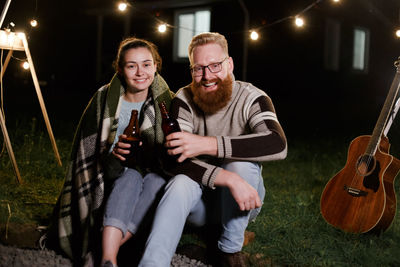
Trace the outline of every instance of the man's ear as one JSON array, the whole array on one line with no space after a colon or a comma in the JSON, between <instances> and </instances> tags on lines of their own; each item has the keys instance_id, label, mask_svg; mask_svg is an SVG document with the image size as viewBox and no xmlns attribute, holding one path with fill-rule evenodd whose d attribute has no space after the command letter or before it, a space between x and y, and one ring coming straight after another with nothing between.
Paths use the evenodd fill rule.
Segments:
<instances>
[{"instance_id":1,"label":"man's ear","mask_svg":"<svg viewBox=\"0 0 400 267\"><path fill-rule=\"evenodd\" d=\"M234 67L234 63L232 57L229 57L228 60L229 67L229 71L233 73Z\"/></svg>"}]
</instances>

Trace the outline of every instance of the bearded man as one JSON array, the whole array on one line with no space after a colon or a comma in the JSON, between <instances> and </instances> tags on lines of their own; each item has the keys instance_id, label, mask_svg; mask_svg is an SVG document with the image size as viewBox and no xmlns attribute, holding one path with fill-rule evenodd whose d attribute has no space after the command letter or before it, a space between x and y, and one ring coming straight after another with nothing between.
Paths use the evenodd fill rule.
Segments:
<instances>
[{"instance_id":1,"label":"bearded man","mask_svg":"<svg viewBox=\"0 0 400 267\"><path fill-rule=\"evenodd\" d=\"M174 155L179 163L170 170L176 175L166 186L165 193L157 209L151 232L146 244L145 251L139 266L169 266L180 239L186 221L199 226L206 224L206 215L213 207L221 226L221 234L216 238L221 257L217 266L245 266L243 256L240 252L243 244L245 231L250 221L255 219L260 211L265 193L260 162L286 158L287 151L286 137L278 120L271 99L261 90L249 83L235 80L233 74L234 65L233 60L229 55L227 42L224 36L218 33L202 33L193 38L189 47L189 57L191 65L192 83L178 91L171 105L171 114L177 118L182 131L168 135L165 143L169 155ZM206 205L203 197L209 192L216 192L220 196Z\"/></svg>"}]
</instances>

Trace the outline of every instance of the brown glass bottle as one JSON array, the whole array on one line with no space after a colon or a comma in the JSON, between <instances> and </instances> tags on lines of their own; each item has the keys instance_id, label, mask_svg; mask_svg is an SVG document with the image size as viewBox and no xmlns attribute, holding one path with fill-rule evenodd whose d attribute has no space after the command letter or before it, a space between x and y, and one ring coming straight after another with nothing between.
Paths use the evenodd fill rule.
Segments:
<instances>
[{"instance_id":1,"label":"brown glass bottle","mask_svg":"<svg viewBox=\"0 0 400 267\"><path fill-rule=\"evenodd\" d=\"M178 121L174 118L169 116L169 114L166 108L165 102L164 101L160 103L159 104L159 105L162 117L162 125L161 125L164 136L166 136L174 132L180 132L181 130Z\"/></svg>"},{"instance_id":2,"label":"brown glass bottle","mask_svg":"<svg viewBox=\"0 0 400 267\"><path fill-rule=\"evenodd\" d=\"M138 112L137 110L133 109L131 113L131 117L128 125L124 130L123 134L126 135L126 138L122 139L123 142L128 143L132 146L129 148L130 152L129 154L125 154L124 156L126 160L122 162L122 165L129 167L133 167L134 166L138 163L139 155L140 151L139 146L141 140L140 135Z\"/></svg>"},{"instance_id":3,"label":"brown glass bottle","mask_svg":"<svg viewBox=\"0 0 400 267\"><path fill-rule=\"evenodd\" d=\"M161 126L165 137L174 132L180 132L181 130L178 121L174 118L169 116L169 114L166 108L166 105L164 101L160 103L159 104L159 105L162 117L162 122ZM167 156L165 159L166 164L170 167L175 166L176 162L180 155L179 154L177 155L171 156Z\"/></svg>"}]
</instances>

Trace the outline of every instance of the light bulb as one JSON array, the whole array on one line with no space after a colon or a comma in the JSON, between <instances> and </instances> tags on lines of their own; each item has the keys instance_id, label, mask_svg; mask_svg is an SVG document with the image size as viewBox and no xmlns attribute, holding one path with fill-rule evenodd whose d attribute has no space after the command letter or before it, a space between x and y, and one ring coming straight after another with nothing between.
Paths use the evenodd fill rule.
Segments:
<instances>
[{"instance_id":1,"label":"light bulb","mask_svg":"<svg viewBox=\"0 0 400 267\"><path fill-rule=\"evenodd\" d=\"M22 63L22 65L23 69L28 70L29 68L30 67L28 62L26 61Z\"/></svg>"},{"instance_id":2,"label":"light bulb","mask_svg":"<svg viewBox=\"0 0 400 267\"><path fill-rule=\"evenodd\" d=\"M162 33L166 32L167 26L166 24L160 24L158 27L158 31Z\"/></svg>"},{"instance_id":3,"label":"light bulb","mask_svg":"<svg viewBox=\"0 0 400 267\"><path fill-rule=\"evenodd\" d=\"M33 27L36 27L38 24L37 20L33 19L30 21L30 25Z\"/></svg>"},{"instance_id":4,"label":"light bulb","mask_svg":"<svg viewBox=\"0 0 400 267\"><path fill-rule=\"evenodd\" d=\"M257 40L259 38L259 34L255 31L252 31L250 35L250 38L253 40Z\"/></svg>"},{"instance_id":5,"label":"light bulb","mask_svg":"<svg viewBox=\"0 0 400 267\"><path fill-rule=\"evenodd\" d=\"M122 2L118 4L118 9L123 12L124 11L127 9L127 3L123 2Z\"/></svg>"},{"instance_id":6,"label":"light bulb","mask_svg":"<svg viewBox=\"0 0 400 267\"><path fill-rule=\"evenodd\" d=\"M298 27L303 27L304 25L304 20L302 18L298 17L296 17L295 21L295 25Z\"/></svg>"}]
</instances>

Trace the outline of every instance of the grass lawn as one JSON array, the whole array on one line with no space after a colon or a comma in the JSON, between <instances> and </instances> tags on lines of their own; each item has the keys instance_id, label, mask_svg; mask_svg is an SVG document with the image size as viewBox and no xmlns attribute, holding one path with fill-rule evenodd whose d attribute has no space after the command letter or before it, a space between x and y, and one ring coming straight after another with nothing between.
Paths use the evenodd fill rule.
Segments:
<instances>
[{"instance_id":1,"label":"grass lawn","mask_svg":"<svg viewBox=\"0 0 400 267\"><path fill-rule=\"evenodd\" d=\"M254 266L400 266L400 221L397 214L391 227L380 236L369 234L358 235L346 233L334 228L325 222L320 213L320 196L328 180L345 165L349 143L358 135L345 134L327 137L312 137L304 138L288 135L289 150L287 160L264 163L263 169L266 189L266 194L262 211L255 222L250 224L248 230L255 233L255 240L245 247L244 252L251 255L250 259ZM71 133L55 135L64 166L58 166L46 131L41 125L37 126L36 119L27 123L17 122L9 130L23 183L18 185L7 152L4 147L0 157L0 228L5 229L8 223L16 223L46 225L63 183L65 167L70 149L74 127L67 127ZM400 140L393 138L392 143L392 154L400 159ZM400 192L399 182L395 181L395 193ZM395 128L391 136L399 136L400 130Z\"/></svg>"}]
</instances>

